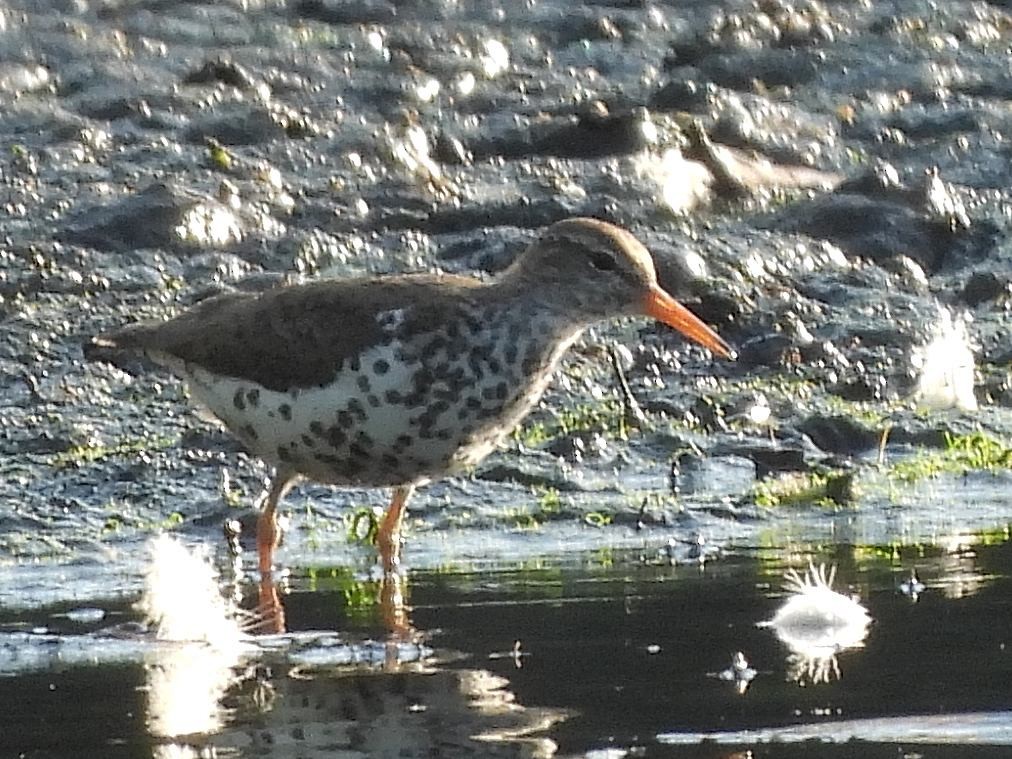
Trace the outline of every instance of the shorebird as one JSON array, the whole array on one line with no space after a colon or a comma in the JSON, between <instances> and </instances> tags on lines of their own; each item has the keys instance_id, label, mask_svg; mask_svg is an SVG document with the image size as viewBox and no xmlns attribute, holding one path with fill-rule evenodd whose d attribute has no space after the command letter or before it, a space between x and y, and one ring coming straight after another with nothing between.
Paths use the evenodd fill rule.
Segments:
<instances>
[{"instance_id":1,"label":"shorebird","mask_svg":"<svg viewBox=\"0 0 1012 759\"><path fill-rule=\"evenodd\" d=\"M630 232L609 223L587 218L573 218L552 224L498 277L488 280L444 274L409 274L345 280L320 280L254 293L227 293L201 302L169 321L139 323L95 337L84 347L87 358L116 362L125 354L141 354L187 381L193 398L208 408L246 448L276 469L256 525L260 573L271 573L278 534L276 515L279 502L299 477L339 486L393 487L393 499L378 528L377 540L384 569L393 570L399 562L400 530L406 503L415 487L477 464L517 425L542 395L565 351L590 324L622 316L647 315L669 325L716 354L730 358L731 350L720 337L658 285L651 254Z\"/></svg>"}]
</instances>

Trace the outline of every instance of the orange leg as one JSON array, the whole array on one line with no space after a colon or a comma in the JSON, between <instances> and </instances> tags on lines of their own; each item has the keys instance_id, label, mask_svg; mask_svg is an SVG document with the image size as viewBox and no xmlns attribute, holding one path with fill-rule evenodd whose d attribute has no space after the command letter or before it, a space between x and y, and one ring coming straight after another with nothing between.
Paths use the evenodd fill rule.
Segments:
<instances>
[{"instance_id":1,"label":"orange leg","mask_svg":"<svg viewBox=\"0 0 1012 759\"><path fill-rule=\"evenodd\" d=\"M275 579L268 574L262 574L258 589L258 604L255 610L256 621L249 631L256 634L285 633L286 625L284 607L280 600L280 595Z\"/></svg>"},{"instance_id":2,"label":"orange leg","mask_svg":"<svg viewBox=\"0 0 1012 759\"><path fill-rule=\"evenodd\" d=\"M412 485L398 487L394 491L392 500L379 527L376 539L379 549L382 566L385 572L392 572L396 570L400 562L400 552L401 542L400 531L406 504L414 488Z\"/></svg>"},{"instance_id":3,"label":"orange leg","mask_svg":"<svg viewBox=\"0 0 1012 759\"><path fill-rule=\"evenodd\" d=\"M278 504L294 483L295 477L292 473L278 469L272 482L257 522L257 543L259 567L262 577L271 574L273 563L273 553L280 539L276 513Z\"/></svg>"},{"instance_id":4,"label":"orange leg","mask_svg":"<svg viewBox=\"0 0 1012 759\"><path fill-rule=\"evenodd\" d=\"M381 582L380 593L380 611L384 627L391 636L391 641L397 641L408 640L414 629L410 620L410 608L406 603L407 578L398 572L385 571Z\"/></svg>"}]
</instances>

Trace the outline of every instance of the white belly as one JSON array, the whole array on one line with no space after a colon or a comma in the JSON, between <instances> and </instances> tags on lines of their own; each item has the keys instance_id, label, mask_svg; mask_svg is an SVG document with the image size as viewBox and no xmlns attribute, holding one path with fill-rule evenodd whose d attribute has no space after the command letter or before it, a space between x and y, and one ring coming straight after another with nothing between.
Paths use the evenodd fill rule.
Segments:
<instances>
[{"instance_id":1,"label":"white belly","mask_svg":"<svg viewBox=\"0 0 1012 759\"><path fill-rule=\"evenodd\" d=\"M413 376L419 365L397 361L402 346L395 342L362 353L357 371L346 368L327 386L283 392L270 390L252 381L215 377L197 367L187 366L183 372L195 398L210 409L251 452L274 466L286 468L317 481L341 485L391 486L422 482L474 464L483 459L537 402L550 380L550 371L542 371L533 381L519 382L498 351L488 358L501 372L482 371L477 377L465 357L451 364L434 356L426 368L437 377L419 390ZM552 346L539 358L544 368L553 368L571 340Z\"/></svg>"}]
</instances>

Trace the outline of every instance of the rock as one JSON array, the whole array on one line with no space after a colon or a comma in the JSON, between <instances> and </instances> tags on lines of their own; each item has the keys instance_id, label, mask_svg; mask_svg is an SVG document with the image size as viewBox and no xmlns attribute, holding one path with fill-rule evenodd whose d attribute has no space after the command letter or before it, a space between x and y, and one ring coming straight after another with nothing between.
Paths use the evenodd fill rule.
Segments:
<instances>
[{"instance_id":1,"label":"rock","mask_svg":"<svg viewBox=\"0 0 1012 759\"><path fill-rule=\"evenodd\" d=\"M850 417L840 415L834 416L813 415L809 417L800 424L798 429L809 437L818 448L826 452L850 455L856 455L872 449L878 445L881 435L878 431L870 429Z\"/></svg>"}]
</instances>

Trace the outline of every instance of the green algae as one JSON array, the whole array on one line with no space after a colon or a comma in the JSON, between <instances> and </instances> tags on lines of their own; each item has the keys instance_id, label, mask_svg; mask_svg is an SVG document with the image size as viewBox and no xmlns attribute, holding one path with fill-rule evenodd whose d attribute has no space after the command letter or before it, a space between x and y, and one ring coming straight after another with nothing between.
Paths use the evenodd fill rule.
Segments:
<instances>
[{"instance_id":1,"label":"green algae","mask_svg":"<svg viewBox=\"0 0 1012 759\"><path fill-rule=\"evenodd\" d=\"M798 506L812 505L834 507L853 505L857 498L855 487L855 473L851 470L834 470L829 471L802 473L793 473L777 477L768 477L756 483L749 495L749 499L758 506L767 507Z\"/></svg>"},{"instance_id":2,"label":"green algae","mask_svg":"<svg viewBox=\"0 0 1012 759\"><path fill-rule=\"evenodd\" d=\"M1003 441L982 431L966 434L945 433L945 447L941 449L918 449L913 455L891 464L887 471L888 478L906 483L911 483L945 474L959 474L971 471L995 471L1012 469L1012 448Z\"/></svg>"}]
</instances>

